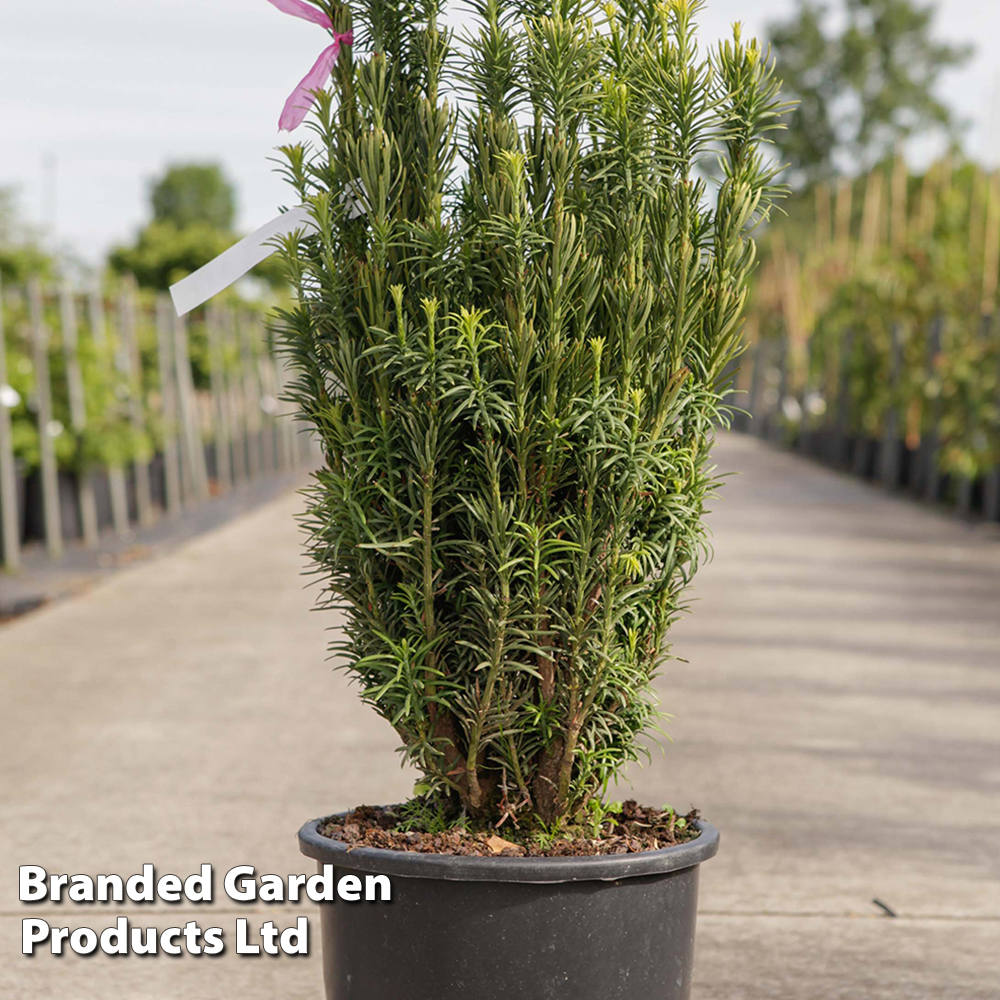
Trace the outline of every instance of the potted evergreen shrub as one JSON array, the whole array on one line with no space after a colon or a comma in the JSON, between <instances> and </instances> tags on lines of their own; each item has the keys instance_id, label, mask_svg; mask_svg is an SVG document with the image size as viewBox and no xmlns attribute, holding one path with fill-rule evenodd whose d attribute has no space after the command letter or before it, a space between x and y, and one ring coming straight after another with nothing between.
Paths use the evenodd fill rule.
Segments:
<instances>
[{"instance_id":1,"label":"potted evergreen shrub","mask_svg":"<svg viewBox=\"0 0 1000 1000\"><path fill-rule=\"evenodd\" d=\"M537 3L532 0L470 0L476 25L461 42L444 26L439 2L313 2L339 50L328 89L317 91L310 143L283 147L284 171L317 227L288 238L282 252L299 297L276 325L297 374L289 394L321 440L326 459L308 493L308 546L329 607L342 610L346 623L334 650L368 704L395 728L404 759L422 774L412 803L315 820L299 831L304 854L348 872L381 872L395 877L392 905L322 907L327 994L331 998L688 996L699 864L717 851L717 831L693 816L607 803L608 787L658 718L651 686L707 542L702 513L716 481L709 456L715 428L725 422L728 375L741 348L741 314L755 254L751 234L779 193L763 142L781 110L773 67L758 45L734 38L703 58L696 47L694 19L702 0Z\"/></svg>"}]
</instances>

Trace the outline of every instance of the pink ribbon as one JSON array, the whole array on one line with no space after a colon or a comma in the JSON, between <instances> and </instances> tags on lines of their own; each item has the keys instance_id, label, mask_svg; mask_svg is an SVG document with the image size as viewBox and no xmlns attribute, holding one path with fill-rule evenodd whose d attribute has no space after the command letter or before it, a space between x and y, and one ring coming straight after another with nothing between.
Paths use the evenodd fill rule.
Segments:
<instances>
[{"instance_id":1,"label":"pink ribbon","mask_svg":"<svg viewBox=\"0 0 1000 1000\"><path fill-rule=\"evenodd\" d=\"M331 74L342 44L353 45L353 31L341 34L332 31L332 23L326 14L302 0L268 0L271 4L281 11L315 23L331 31L333 35L333 43L322 52L311 69L292 92L285 103L279 122L279 130L291 131L301 124L315 100L315 92L323 87Z\"/></svg>"}]
</instances>

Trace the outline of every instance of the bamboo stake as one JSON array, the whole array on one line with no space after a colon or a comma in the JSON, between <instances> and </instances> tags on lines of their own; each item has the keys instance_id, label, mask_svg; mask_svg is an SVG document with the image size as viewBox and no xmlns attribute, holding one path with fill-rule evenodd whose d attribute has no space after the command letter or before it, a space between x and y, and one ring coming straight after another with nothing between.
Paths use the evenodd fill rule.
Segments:
<instances>
[{"instance_id":1,"label":"bamboo stake","mask_svg":"<svg viewBox=\"0 0 1000 1000\"><path fill-rule=\"evenodd\" d=\"M938 193L937 186L938 164L933 164L926 172L921 187L920 199L917 222L917 230L921 236L926 236L932 234L936 220L937 197Z\"/></svg>"},{"instance_id":2,"label":"bamboo stake","mask_svg":"<svg viewBox=\"0 0 1000 1000\"><path fill-rule=\"evenodd\" d=\"M191 444L189 405L183 386L184 382L181 372L181 365L186 363L186 330L183 348L178 343L180 336L179 328L186 323L185 317L171 316L174 385L179 433L178 441L179 446L180 490L183 507L195 506L198 500L197 481L195 469L195 456Z\"/></svg>"},{"instance_id":3,"label":"bamboo stake","mask_svg":"<svg viewBox=\"0 0 1000 1000\"><path fill-rule=\"evenodd\" d=\"M171 302L168 296L161 294L156 297L156 321L161 414L163 429L163 447L166 513L171 516L178 514L182 506L180 457L177 439L177 394L171 322Z\"/></svg>"},{"instance_id":4,"label":"bamboo stake","mask_svg":"<svg viewBox=\"0 0 1000 1000\"><path fill-rule=\"evenodd\" d=\"M938 462L939 442L939 426L941 411L940 399L935 399L929 409L929 424L921 449L923 453L921 465L923 493L924 499L932 503L937 501L940 491L941 476ZM933 320L928 332L926 362L925 360L927 378L934 377L937 371L944 332L944 319L939 317Z\"/></svg>"},{"instance_id":5,"label":"bamboo stake","mask_svg":"<svg viewBox=\"0 0 1000 1000\"><path fill-rule=\"evenodd\" d=\"M816 185L815 194L815 243L818 254L824 254L831 242L831 202L829 185L825 182L821 182Z\"/></svg>"},{"instance_id":6,"label":"bamboo stake","mask_svg":"<svg viewBox=\"0 0 1000 1000\"><path fill-rule=\"evenodd\" d=\"M243 376L242 394L248 447L248 478L254 480L259 477L262 465L262 447L260 399L260 389L257 376L254 354L247 322L242 322L237 316L237 335L239 336Z\"/></svg>"},{"instance_id":7,"label":"bamboo stake","mask_svg":"<svg viewBox=\"0 0 1000 1000\"><path fill-rule=\"evenodd\" d=\"M119 299L119 330L123 374L128 376L131 388L129 406L130 422L137 441L145 436L145 424L143 408L143 376L139 349L135 283L131 276L126 276L123 282L123 289ZM149 462L137 457L133 462L138 522L145 526L153 521Z\"/></svg>"},{"instance_id":8,"label":"bamboo stake","mask_svg":"<svg viewBox=\"0 0 1000 1000\"><path fill-rule=\"evenodd\" d=\"M224 362L221 339L221 322L218 309L211 307L208 311L206 320L209 344L210 372L214 433L213 434L217 481L223 490L229 490L233 484L231 456L231 433L225 387Z\"/></svg>"},{"instance_id":9,"label":"bamboo stake","mask_svg":"<svg viewBox=\"0 0 1000 1000\"><path fill-rule=\"evenodd\" d=\"M103 296L99 290L93 290L88 297L88 318L90 327L91 337L98 351L103 352L107 346L107 333L106 318L104 308Z\"/></svg>"},{"instance_id":10,"label":"bamboo stake","mask_svg":"<svg viewBox=\"0 0 1000 1000\"><path fill-rule=\"evenodd\" d=\"M853 185L849 179L842 179L838 186L836 204L835 238L840 259L845 262L849 259L850 249L852 204L853 198Z\"/></svg>"},{"instance_id":11,"label":"bamboo stake","mask_svg":"<svg viewBox=\"0 0 1000 1000\"><path fill-rule=\"evenodd\" d=\"M981 311L984 316L991 316L995 310L997 289L1000 266L1000 172L994 172L989 178L983 254L983 270Z\"/></svg>"},{"instance_id":12,"label":"bamboo stake","mask_svg":"<svg viewBox=\"0 0 1000 1000\"><path fill-rule=\"evenodd\" d=\"M120 539L128 536L130 532L127 490L124 468L113 464L107 471L111 504L112 522L115 535ZM103 295L99 289L91 293L88 300L89 316L92 338L99 353L103 358L108 348L108 338L107 323Z\"/></svg>"},{"instance_id":13,"label":"bamboo stake","mask_svg":"<svg viewBox=\"0 0 1000 1000\"><path fill-rule=\"evenodd\" d=\"M276 443L277 431L277 410L276 387L272 384L270 358L266 343L264 326L257 317L251 326L254 357L260 394L259 406L261 415L262 437L262 467L269 473L276 471L278 464Z\"/></svg>"},{"instance_id":14,"label":"bamboo stake","mask_svg":"<svg viewBox=\"0 0 1000 1000\"><path fill-rule=\"evenodd\" d=\"M227 368L225 375L226 391L233 441L233 473L234 483L245 483L249 477L248 454L248 438L243 393L243 356L238 335L238 323L235 309L231 308L226 311L223 337L227 348L236 359L236 373Z\"/></svg>"},{"instance_id":15,"label":"bamboo stake","mask_svg":"<svg viewBox=\"0 0 1000 1000\"><path fill-rule=\"evenodd\" d=\"M899 323L892 323L890 330L890 357L889 386L893 397L885 416L879 458L880 467L879 472L882 484L886 489L893 490L897 485L900 467L900 451L899 447L900 429L900 418L896 399L902 368L902 334Z\"/></svg>"},{"instance_id":16,"label":"bamboo stake","mask_svg":"<svg viewBox=\"0 0 1000 1000\"><path fill-rule=\"evenodd\" d=\"M954 178L954 162L951 156L947 155L942 160L940 166L940 176L938 188L937 208L940 212L944 204L950 197L952 193Z\"/></svg>"},{"instance_id":17,"label":"bamboo stake","mask_svg":"<svg viewBox=\"0 0 1000 1000\"><path fill-rule=\"evenodd\" d=\"M74 294L64 282L59 291L63 350L65 362L71 422L74 432L79 435L85 431L87 422L85 388L79 358L79 336ZM77 478L77 497L83 543L88 548L95 548L99 539L97 512L92 470L85 468L79 471Z\"/></svg>"},{"instance_id":18,"label":"bamboo stake","mask_svg":"<svg viewBox=\"0 0 1000 1000\"><path fill-rule=\"evenodd\" d=\"M122 466L116 465L108 468L108 473L114 532L118 538L127 538L131 532L125 471Z\"/></svg>"},{"instance_id":19,"label":"bamboo stake","mask_svg":"<svg viewBox=\"0 0 1000 1000\"><path fill-rule=\"evenodd\" d=\"M182 451L187 482L185 501L190 502L195 500L202 501L209 497L208 480L202 439L198 428L195 393L191 373L186 322L184 317L174 317L174 344L179 406L182 429Z\"/></svg>"},{"instance_id":20,"label":"bamboo stake","mask_svg":"<svg viewBox=\"0 0 1000 1000\"><path fill-rule=\"evenodd\" d=\"M877 169L869 173L866 183L866 190L862 218L861 242L859 248L859 260L868 261L873 257L879 243L879 225L881 216L883 179L881 171Z\"/></svg>"},{"instance_id":21,"label":"bamboo stake","mask_svg":"<svg viewBox=\"0 0 1000 1000\"><path fill-rule=\"evenodd\" d=\"M256 409L259 421L261 468L262 474L267 474L274 470L274 451L273 414L268 411L271 404L268 394L261 327L255 317L250 326L250 340L255 379L258 389Z\"/></svg>"},{"instance_id":22,"label":"bamboo stake","mask_svg":"<svg viewBox=\"0 0 1000 1000\"><path fill-rule=\"evenodd\" d=\"M7 400L0 398L0 547L2 551L4 568L11 573L20 568L20 525L17 495L16 470L14 460L11 418ZM6 354L3 309L3 297L2 276L0 276L0 392L13 395L7 383Z\"/></svg>"},{"instance_id":23,"label":"bamboo stake","mask_svg":"<svg viewBox=\"0 0 1000 1000\"><path fill-rule=\"evenodd\" d=\"M288 382L288 373L285 358L279 358L275 363L275 372L277 383L277 394L281 402L285 404L279 422L281 433L281 443L284 464L284 468L293 469L297 466L296 447L295 411L285 399Z\"/></svg>"},{"instance_id":24,"label":"bamboo stake","mask_svg":"<svg viewBox=\"0 0 1000 1000\"><path fill-rule=\"evenodd\" d=\"M968 235L970 254L970 258L978 262L982 262L985 249L986 216L988 211L989 189L989 182L984 172L976 169L973 174L971 181L971 188L968 201Z\"/></svg>"},{"instance_id":25,"label":"bamboo stake","mask_svg":"<svg viewBox=\"0 0 1000 1000\"><path fill-rule=\"evenodd\" d=\"M879 211L877 221L877 228L876 249L891 246L891 189L892 179L891 174L882 176L882 189L880 193Z\"/></svg>"},{"instance_id":26,"label":"bamboo stake","mask_svg":"<svg viewBox=\"0 0 1000 1000\"><path fill-rule=\"evenodd\" d=\"M60 508L58 472L54 448L52 403L48 353L48 331L44 322L42 292L38 280L34 278L29 285L28 294L38 409L38 430L42 486L43 513L46 548L49 556L54 559L62 556L63 544Z\"/></svg>"},{"instance_id":27,"label":"bamboo stake","mask_svg":"<svg viewBox=\"0 0 1000 1000\"><path fill-rule=\"evenodd\" d=\"M907 203L908 173L905 161L902 157L898 157L895 161L892 178L891 207L892 211L891 220L891 245L897 249L905 245L907 237Z\"/></svg>"},{"instance_id":28,"label":"bamboo stake","mask_svg":"<svg viewBox=\"0 0 1000 1000\"><path fill-rule=\"evenodd\" d=\"M82 430L86 424L85 390L79 360L78 333L76 310L73 294L69 287L64 282L59 288L59 303L63 351L65 361L69 408L74 429Z\"/></svg>"},{"instance_id":29,"label":"bamboo stake","mask_svg":"<svg viewBox=\"0 0 1000 1000\"><path fill-rule=\"evenodd\" d=\"M275 361L269 350L265 350L262 359L263 370L271 411L269 415L275 471L285 471L288 466L287 456L285 450L284 424L279 397L280 393L277 369Z\"/></svg>"}]
</instances>

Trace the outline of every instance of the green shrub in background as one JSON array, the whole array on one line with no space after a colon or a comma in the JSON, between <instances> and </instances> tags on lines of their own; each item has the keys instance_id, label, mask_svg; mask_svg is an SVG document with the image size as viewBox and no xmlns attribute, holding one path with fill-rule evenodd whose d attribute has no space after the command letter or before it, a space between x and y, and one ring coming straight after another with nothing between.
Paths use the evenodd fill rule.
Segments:
<instances>
[{"instance_id":1,"label":"green shrub in background","mask_svg":"<svg viewBox=\"0 0 1000 1000\"><path fill-rule=\"evenodd\" d=\"M80 432L72 427L60 305L52 287L47 285L44 300L44 319L48 332L48 355L53 421L48 431L53 439L58 468L79 473L97 467L123 467L134 461L147 462L162 448L165 431L162 416L158 337L155 322L155 293L142 289L132 292L139 363L139 376L122 372L117 308L125 286L110 275L102 292L106 319L103 338L95 336L86 299L77 295L78 353L86 407L86 425ZM14 454L23 473L32 473L40 464L37 392L29 313L25 289L4 285L3 302L8 381L20 400L11 410ZM201 309L189 317L187 331L192 383L196 390L206 392L211 384L211 364L205 312ZM221 372L234 381L243 370L238 345L228 338L220 347ZM261 303L247 303L231 293L222 303L238 310L244 319L263 316L266 307ZM271 352L269 343L248 343L242 348L251 354ZM139 399L140 429L132 424L132 400Z\"/></svg>"},{"instance_id":2,"label":"green shrub in background","mask_svg":"<svg viewBox=\"0 0 1000 1000\"><path fill-rule=\"evenodd\" d=\"M338 32L354 29L311 124L314 142L285 148L287 177L315 217L320 234L289 239L284 257L300 300L281 315L279 330L298 375L291 395L321 437L327 459L309 493L309 547L329 605L346 611L346 639L334 646L367 702L396 728L404 754L424 775L418 791L483 822L515 821L552 828L570 819L640 752L640 738L657 718L651 686L706 544L702 517L716 478L708 455L717 425L726 420L724 371L740 350L741 315L755 251L749 234L778 194L761 143L780 109L771 64L756 43L734 39L703 58L694 45L699 0L539 3L477 0L475 33L461 49L441 23L435 0L401 5L369 0L348 4L318 2ZM719 156L718 183L709 187L698 167Z\"/></svg>"},{"instance_id":3,"label":"green shrub in background","mask_svg":"<svg viewBox=\"0 0 1000 1000\"><path fill-rule=\"evenodd\" d=\"M40 234L22 220L15 188L0 187L0 280L8 285L26 281L29 277L53 274L55 262L41 247Z\"/></svg>"},{"instance_id":4,"label":"green shrub in background","mask_svg":"<svg viewBox=\"0 0 1000 1000\"><path fill-rule=\"evenodd\" d=\"M908 177L901 161L883 165L869 175L843 182L834 198L820 185L791 202L788 218L775 224L763 244L763 265L750 300L750 314L762 340L787 344L786 371L790 393L814 389L827 405L814 424L829 421L840 405L840 390L846 387L848 432L857 437L880 438L892 411L910 449L934 436L940 471L973 480L1000 465L1000 328L997 321L996 293L1000 274L1000 179L975 165L944 160L919 177ZM893 378L892 331L899 342L899 365ZM940 349L932 350L936 330Z\"/></svg>"},{"instance_id":5,"label":"green shrub in background","mask_svg":"<svg viewBox=\"0 0 1000 1000\"><path fill-rule=\"evenodd\" d=\"M86 404L86 427L79 433L72 426L59 303L53 296L46 296L44 318L48 332L48 352L53 423L46 431L52 436L58 467L67 471L79 471L98 466L122 466L135 459L148 460L155 446L149 433L136 433L130 425L128 404L134 393L142 400L144 415L150 416L150 396L156 375L150 362L150 349L155 350L155 331L141 321L137 332L141 348L143 378L136 384L116 370L114 332L102 348L94 338L85 310L78 309L78 352ZM36 414L37 385L27 301L24 291L5 287L3 300L8 379L21 400L11 411L14 454L24 472L32 472L40 463L38 420Z\"/></svg>"},{"instance_id":6,"label":"green shrub in background","mask_svg":"<svg viewBox=\"0 0 1000 1000\"><path fill-rule=\"evenodd\" d=\"M149 200L152 218L138 233L133 243L116 247L110 253L108 263L113 272L131 276L144 288L162 290L208 263L235 243L240 237L234 232L236 191L218 164L186 164L171 165L150 185ZM279 259L270 257L253 269L251 275L267 284L272 291L280 291L287 287Z\"/></svg>"}]
</instances>

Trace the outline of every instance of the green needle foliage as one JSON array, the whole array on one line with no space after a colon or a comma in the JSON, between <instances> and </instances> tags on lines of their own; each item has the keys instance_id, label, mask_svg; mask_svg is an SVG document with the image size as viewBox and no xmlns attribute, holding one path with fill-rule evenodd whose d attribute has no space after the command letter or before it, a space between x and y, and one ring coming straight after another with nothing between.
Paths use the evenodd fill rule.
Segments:
<instances>
[{"instance_id":1,"label":"green needle foliage","mask_svg":"<svg viewBox=\"0 0 1000 1000\"><path fill-rule=\"evenodd\" d=\"M327 458L309 493L309 549L326 587L326 604L346 612L345 638L333 646L369 704L400 734L403 755L426 776L419 786L478 821L555 828L575 816L632 759L657 716L651 682L668 653L667 638L706 546L703 512L715 480L708 456L715 429L726 417L727 372L741 348L741 316L756 252L750 234L780 192L761 144L782 111L772 65L757 44L735 38L704 58L696 49L694 20L701 0L536 3L529 0L473 0L476 28L460 43L442 23L440 2L362 0L349 4L318 2L338 31L355 30L311 123L315 141L283 148L284 170L319 230L290 238L283 249L299 305L279 315L279 331L298 373L290 395L319 434Z\"/></svg>"}]
</instances>

